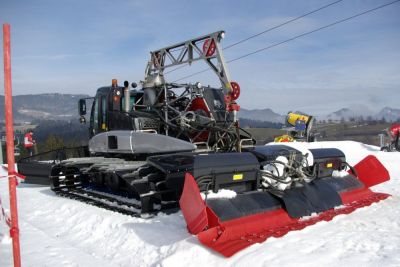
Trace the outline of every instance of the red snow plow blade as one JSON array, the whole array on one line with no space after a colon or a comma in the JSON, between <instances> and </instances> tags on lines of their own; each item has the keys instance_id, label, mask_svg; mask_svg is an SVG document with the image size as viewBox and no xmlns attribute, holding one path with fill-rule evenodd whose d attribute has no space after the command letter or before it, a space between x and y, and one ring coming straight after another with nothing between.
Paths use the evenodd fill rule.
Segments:
<instances>
[{"instance_id":1,"label":"red snow plow blade","mask_svg":"<svg viewBox=\"0 0 400 267\"><path fill-rule=\"evenodd\" d=\"M369 187L389 180L389 174L385 167L373 156L368 156L354 167L357 173L357 178L350 174L344 178L331 178L327 180L331 187L336 188L342 204L336 207L321 211L310 216L294 218L291 212L286 208L284 203L277 201L274 196L267 192L254 191L241 194L232 199L221 198L217 199L208 199L206 203L201 197L198 186L192 174L186 172L184 188L180 201L181 210L187 223L189 232L196 235L202 244L228 257L253 244L263 242L270 237L280 237L291 231L300 230L321 221L330 221L334 217L341 214L348 214L359 208L370 205L391 196L387 194L372 192ZM338 179L345 179L345 185ZM358 181L356 186L354 180Z\"/></svg>"}]
</instances>

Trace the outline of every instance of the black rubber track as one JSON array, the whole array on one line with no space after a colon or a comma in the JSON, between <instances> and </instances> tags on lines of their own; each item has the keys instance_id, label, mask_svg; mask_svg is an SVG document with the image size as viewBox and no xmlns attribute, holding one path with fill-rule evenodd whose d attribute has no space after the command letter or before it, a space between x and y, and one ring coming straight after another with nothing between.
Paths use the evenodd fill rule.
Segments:
<instances>
[{"instance_id":1,"label":"black rubber track","mask_svg":"<svg viewBox=\"0 0 400 267\"><path fill-rule=\"evenodd\" d=\"M57 195L71 199L80 201L85 203L91 205L104 209L135 217L146 218L152 217L156 215L160 212L163 212L169 214L178 211L178 203L170 203L161 205L161 209L145 214L141 214L141 208L140 204L132 203L116 199L114 197L110 196L103 195L103 194L83 189L73 189L66 191L62 190L58 191L54 191ZM134 211L128 208L136 209L138 211ZM111 202L109 204L103 201Z\"/></svg>"}]
</instances>

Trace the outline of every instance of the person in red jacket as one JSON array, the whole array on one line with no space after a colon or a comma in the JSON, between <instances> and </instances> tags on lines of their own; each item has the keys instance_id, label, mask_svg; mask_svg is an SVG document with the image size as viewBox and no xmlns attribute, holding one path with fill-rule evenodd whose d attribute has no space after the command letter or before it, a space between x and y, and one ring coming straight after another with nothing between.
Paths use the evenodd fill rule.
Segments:
<instances>
[{"instance_id":1,"label":"person in red jacket","mask_svg":"<svg viewBox=\"0 0 400 267\"><path fill-rule=\"evenodd\" d=\"M24 137L24 146L25 148L28 152L29 156L32 156L33 154L33 150L35 143L35 141L33 139L33 131L31 130L27 132Z\"/></svg>"},{"instance_id":2,"label":"person in red jacket","mask_svg":"<svg viewBox=\"0 0 400 267\"><path fill-rule=\"evenodd\" d=\"M391 125L389 132L391 136L392 142L392 144L395 150L400 151L400 123L396 123Z\"/></svg>"}]
</instances>

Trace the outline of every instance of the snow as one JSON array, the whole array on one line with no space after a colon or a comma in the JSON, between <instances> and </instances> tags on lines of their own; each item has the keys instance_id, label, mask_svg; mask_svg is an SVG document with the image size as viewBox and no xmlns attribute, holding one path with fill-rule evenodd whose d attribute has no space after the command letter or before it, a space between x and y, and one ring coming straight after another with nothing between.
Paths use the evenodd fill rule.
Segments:
<instances>
[{"instance_id":1,"label":"snow","mask_svg":"<svg viewBox=\"0 0 400 267\"><path fill-rule=\"evenodd\" d=\"M354 164L370 153L374 155L389 169L391 180L372 189L376 191L390 193L392 197L368 207L360 209L349 215L339 215L330 222L320 222L301 231L292 232L281 238L272 238L263 243L254 245L236 254L230 258L226 258L202 246L196 238L187 232L185 222L180 212L170 215L161 214L150 219L136 218L105 210L76 201L55 196L49 188L22 184L17 187L22 260L22 266L246 266L348 266L352 265L365 266L400 266L400 152L382 152L376 147L349 141L336 142L296 143L291 145L304 148L335 147L344 151L350 164ZM0 221L0 266L12 266L12 256L11 241L6 224ZM0 181L0 194L3 205L8 213L8 180L3 178Z\"/></svg>"},{"instance_id":2,"label":"snow","mask_svg":"<svg viewBox=\"0 0 400 267\"><path fill-rule=\"evenodd\" d=\"M235 191L226 189L221 189L216 193L215 193L210 190L207 193L207 199L225 198L228 199L235 198L237 194ZM200 193L201 196L204 201L206 198L206 194L204 193Z\"/></svg>"}]
</instances>

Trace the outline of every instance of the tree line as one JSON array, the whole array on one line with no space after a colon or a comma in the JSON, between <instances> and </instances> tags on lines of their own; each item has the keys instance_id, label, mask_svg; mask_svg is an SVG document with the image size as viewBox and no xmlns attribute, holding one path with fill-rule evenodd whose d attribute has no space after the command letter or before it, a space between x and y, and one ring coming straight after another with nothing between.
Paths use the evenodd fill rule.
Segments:
<instances>
[{"instance_id":1,"label":"tree line","mask_svg":"<svg viewBox=\"0 0 400 267\"><path fill-rule=\"evenodd\" d=\"M87 124L81 124L77 121L73 120L69 121L43 120L37 120L32 122L32 127L22 131L20 130L15 132L15 136L18 138L19 142L15 142L20 144L15 147L20 151L18 158L22 158L29 155L23 145L24 141L24 136L27 131L32 130L34 131L33 138L36 143L35 150L35 154L37 154L65 147L75 147L87 145L89 132Z\"/></svg>"}]
</instances>

